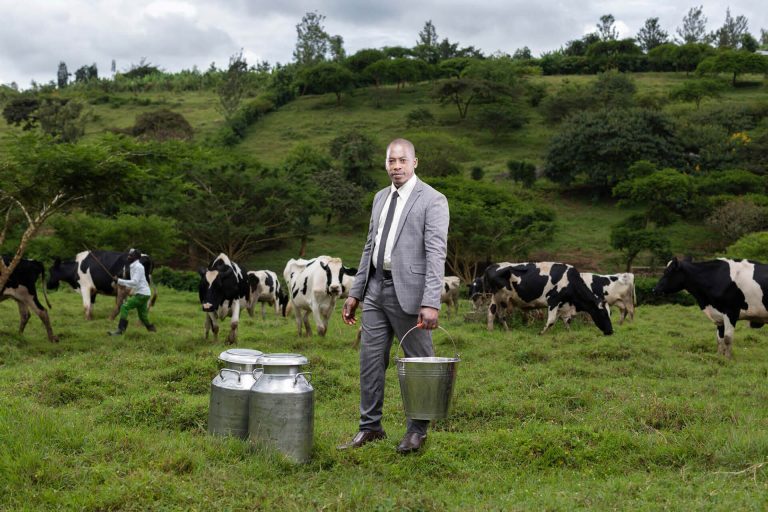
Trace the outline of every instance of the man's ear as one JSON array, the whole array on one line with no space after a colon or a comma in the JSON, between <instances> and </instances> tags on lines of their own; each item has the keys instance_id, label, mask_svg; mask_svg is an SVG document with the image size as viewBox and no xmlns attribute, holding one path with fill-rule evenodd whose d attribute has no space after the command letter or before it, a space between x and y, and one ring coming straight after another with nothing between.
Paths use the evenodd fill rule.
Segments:
<instances>
[{"instance_id":1,"label":"man's ear","mask_svg":"<svg viewBox=\"0 0 768 512\"><path fill-rule=\"evenodd\" d=\"M418 165L418 158L414 157L414 170Z\"/></svg>"}]
</instances>

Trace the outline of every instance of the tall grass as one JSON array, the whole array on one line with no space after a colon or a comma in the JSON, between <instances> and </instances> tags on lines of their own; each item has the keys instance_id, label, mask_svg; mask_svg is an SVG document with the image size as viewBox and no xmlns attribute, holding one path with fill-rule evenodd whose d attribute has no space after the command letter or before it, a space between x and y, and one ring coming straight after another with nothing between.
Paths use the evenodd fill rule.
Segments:
<instances>
[{"instance_id":1,"label":"tall grass","mask_svg":"<svg viewBox=\"0 0 768 512\"><path fill-rule=\"evenodd\" d=\"M635 322L617 326L614 336L604 338L593 325L577 321L569 333L561 324L542 337L538 320L527 326L516 318L510 331L487 332L481 323L464 321L470 305L463 301L460 316L441 320L457 347L442 332L435 335L437 354L461 353L452 417L433 425L425 452L403 458L393 449L405 429L395 370L388 371L384 414L388 440L344 453L334 447L354 435L357 423L358 355L352 344L355 332L333 317L327 338L297 338L293 318L242 318L238 346L273 352L299 352L309 357L316 397L314 452L310 464L294 466L277 455L238 440L214 438L206 434L209 385L217 369L216 356L227 346L203 340L203 319L195 294L163 289L151 315L159 330L156 335L142 330L134 317L125 337L109 338L109 299L99 297L93 322L84 321L79 296L65 290L51 293L53 325L62 342L50 345L37 318L32 318L24 336L16 334L17 310L7 302L0 306L0 509L7 510L387 510L762 509L768 484L768 411L765 407L768 348L765 332L738 325L732 362L716 356L714 328L697 308L676 306L640 307Z\"/></svg>"}]
</instances>

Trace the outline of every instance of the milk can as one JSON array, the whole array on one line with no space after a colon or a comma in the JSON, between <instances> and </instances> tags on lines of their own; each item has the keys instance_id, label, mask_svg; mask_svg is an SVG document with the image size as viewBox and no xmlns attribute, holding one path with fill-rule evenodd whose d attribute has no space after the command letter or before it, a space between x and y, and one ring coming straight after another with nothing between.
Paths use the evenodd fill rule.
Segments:
<instances>
[{"instance_id":1,"label":"milk can","mask_svg":"<svg viewBox=\"0 0 768 512\"><path fill-rule=\"evenodd\" d=\"M248 437L248 403L250 395L250 390L256 380L261 374L261 369L257 367L257 360L263 353L257 350L235 348L226 350L219 355L219 360L223 362L223 367L211 383L211 387L208 422L208 433L219 435L230 435L244 439Z\"/></svg>"},{"instance_id":2,"label":"milk can","mask_svg":"<svg viewBox=\"0 0 768 512\"><path fill-rule=\"evenodd\" d=\"M257 360L263 369L263 374L252 386L250 395L248 432L250 441L270 445L295 462L306 462L310 459L313 443L314 390L307 378L311 373L300 371L302 366L308 363L307 358L299 354L265 354Z\"/></svg>"}]
</instances>

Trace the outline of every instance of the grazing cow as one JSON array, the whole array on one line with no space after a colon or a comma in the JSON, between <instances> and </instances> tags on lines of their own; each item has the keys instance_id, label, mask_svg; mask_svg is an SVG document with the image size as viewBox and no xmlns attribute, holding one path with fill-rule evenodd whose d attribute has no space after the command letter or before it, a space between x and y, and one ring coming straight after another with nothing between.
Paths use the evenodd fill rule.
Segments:
<instances>
[{"instance_id":1,"label":"grazing cow","mask_svg":"<svg viewBox=\"0 0 768 512\"><path fill-rule=\"evenodd\" d=\"M199 286L199 299L203 310L206 314L205 327L205 338L208 339L209 332L213 331L213 341L217 342L219 329L217 321L231 315L230 332L227 338L227 343L234 343L237 338L240 311L248 306L251 290L248 283L247 278L238 265L230 260L226 254L220 253L209 265L206 269L200 269L201 280Z\"/></svg>"},{"instance_id":2,"label":"grazing cow","mask_svg":"<svg viewBox=\"0 0 768 512\"><path fill-rule=\"evenodd\" d=\"M129 265L127 261L127 253L97 250L95 251L84 251L77 254L74 261L62 261L57 257L52 267L47 284L47 289L57 289L61 280L67 283L74 289L81 292L86 320L93 320L93 307L98 293L117 297L115 307L110 316L110 321L115 319L124 300L130 293L130 289L116 285L113 281L112 276L129 279L130 275ZM152 260L148 255L142 254L140 260L145 269L148 284L153 285L151 277L154 267ZM157 289L153 286L152 296L148 304L148 309L153 306L157 298Z\"/></svg>"},{"instance_id":3,"label":"grazing cow","mask_svg":"<svg viewBox=\"0 0 768 512\"><path fill-rule=\"evenodd\" d=\"M455 314L458 314L460 283L460 278L456 276L444 276L443 281L443 289L441 292L440 302L446 304L446 316L450 317L450 308L453 307Z\"/></svg>"},{"instance_id":4,"label":"grazing cow","mask_svg":"<svg viewBox=\"0 0 768 512\"><path fill-rule=\"evenodd\" d=\"M696 300L699 306L706 316L716 324L718 353L730 358L732 354L732 345L736 322L742 319L750 321L750 327L759 328L768 320L768 265L746 260L717 259L708 261L696 262L674 258L668 263L664 273L652 292L656 294L669 294L687 290Z\"/></svg>"},{"instance_id":5,"label":"grazing cow","mask_svg":"<svg viewBox=\"0 0 768 512\"><path fill-rule=\"evenodd\" d=\"M492 330L494 317L513 305L524 310L543 308L547 308L548 314L546 324L541 334L554 324L558 318L562 318L567 328L574 315L579 311L586 311L592 318L595 324L604 334L609 335L613 332L609 314L604 303L598 300L584 282L575 267L563 263L543 262L541 263L504 263L489 265L484 274L485 288L494 294L488 312L488 329ZM506 328L506 322L502 319Z\"/></svg>"},{"instance_id":6,"label":"grazing cow","mask_svg":"<svg viewBox=\"0 0 768 512\"><path fill-rule=\"evenodd\" d=\"M354 283L357 272L357 268L342 266L342 277L341 281L342 287L342 291L338 298L347 298L349 291L352 287Z\"/></svg>"},{"instance_id":7,"label":"grazing cow","mask_svg":"<svg viewBox=\"0 0 768 512\"><path fill-rule=\"evenodd\" d=\"M43 292L48 308L52 307L45 292L44 282L46 277L43 264L36 260L22 259L14 269L9 278L0 292L0 302L10 298L17 302L20 316L19 333L22 335L30 317L30 309L41 319L46 330L48 338L51 342L59 342L58 337L53 334L48 313L38 299L35 284L40 275ZM11 263L11 258L3 256L3 262L7 265Z\"/></svg>"},{"instance_id":8,"label":"grazing cow","mask_svg":"<svg viewBox=\"0 0 768 512\"><path fill-rule=\"evenodd\" d=\"M265 304L268 304L275 309L276 314L285 316L288 297L282 290L276 273L270 270L259 270L257 271L247 271L247 278L250 289L250 297L248 301L247 308L249 316L253 317L256 303L261 303L261 313L262 319L265 319Z\"/></svg>"},{"instance_id":9,"label":"grazing cow","mask_svg":"<svg viewBox=\"0 0 768 512\"><path fill-rule=\"evenodd\" d=\"M630 273L623 273L612 275L604 275L588 273L581 273L582 278L598 299L605 301L608 307L615 305L620 309L620 324L623 324L624 319L629 315L630 320L634 320L634 307L636 303L636 298L634 280L634 274Z\"/></svg>"},{"instance_id":10,"label":"grazing cow","mask_svg":"<svg viewBox=\"0 0 768 512\"><path fill-rule=\"evenodd\" d=\"M302 336L302 324L308 337L312 335L309 319L310 312L313 314L318 333L323 337L326 333L329 320L333 312L336 300L342 292L343 267L341 259L327 256L320 256L310 260L298 260L292 259L288 261L284 270L284 277L289 286L289 294L296 320L299 336Z\"/></svg>"}]
</instances>

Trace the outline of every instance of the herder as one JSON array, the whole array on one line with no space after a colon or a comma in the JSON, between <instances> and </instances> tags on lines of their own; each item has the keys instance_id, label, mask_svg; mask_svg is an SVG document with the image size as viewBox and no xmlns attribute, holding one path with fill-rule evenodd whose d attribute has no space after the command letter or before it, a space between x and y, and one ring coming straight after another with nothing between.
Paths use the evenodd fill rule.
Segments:
<instances>
[{"instance_id":1,"label":"herder","mask_svg":"<svg viewBox=\"0 0 768 512\"><path fill-rule=\"evenodd\" d=\"M114 278L116 284L130 288L133 292L123 304L120 308L120 319L117 329L108 333L113 336L122 335L126 330L128 323L128 314L131 309L137 309L138 316L144 326L151 332L156 332L156 327L149 321L147 304L151 295L151 291L147 281L144 267L140 262L141 252L137 249L133 248L128 251L127 261L130 266L130 280Z\"/></svg>"}]
</instances>

